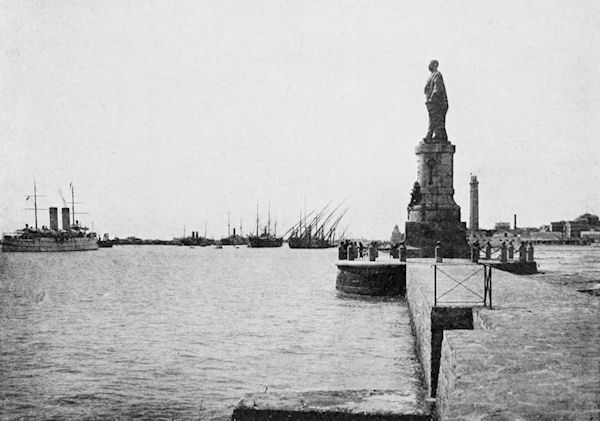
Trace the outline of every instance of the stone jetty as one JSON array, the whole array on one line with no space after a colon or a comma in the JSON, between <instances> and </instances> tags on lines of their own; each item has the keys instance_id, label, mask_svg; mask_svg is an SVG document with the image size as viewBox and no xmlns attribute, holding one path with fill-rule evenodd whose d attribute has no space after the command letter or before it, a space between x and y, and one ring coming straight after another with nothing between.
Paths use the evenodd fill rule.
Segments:
<instances>
[{"instance_id":1,"label":"stone jetty","mask_svg":"<svg viewBox=\"0 0 600 421\"><path fill-rule=\"evenodd\" d=\"M443 420L583 419L588 420L600 419L600 301L595 297L544 283L533 276L521 276L493 269L493 303L491 308L481 305L435 304L434 284L431 280L434 262L431 258L411 262L407 267L407 294L417 338L418 351L425 373L426 386L436 398L436 418ZM437 291L438 296L469 276L477 269L477 265L458 260L447 260L439 267L453 277L437 276ZM468 301L474 298L473 292L458 286L452 292L452 301ZM476 289L477 276L467 286Z\"/></svg>"},{"instance_id":2,"label":"stone jetty","mask_svg":"<svg viewBox=\"0 0 600 421\"><path fill-rule=\"evenodd\" d=\"M293 393L265 393L246 395L236 407L232 419L237 421L254 420L415 420L428 419L451 420L512 420L545 419L600 420L600 302L597 297L542 282L533 275L523 276L492 268L491 294L484 294L484 266L464 259L444 259L443 263L436 263L434 259L407 259L405 275L405 292L410 311L418 356L424 373L423 384L417 380L402 385L396 390L316 391Z\"/></svg>"}]
</instances>

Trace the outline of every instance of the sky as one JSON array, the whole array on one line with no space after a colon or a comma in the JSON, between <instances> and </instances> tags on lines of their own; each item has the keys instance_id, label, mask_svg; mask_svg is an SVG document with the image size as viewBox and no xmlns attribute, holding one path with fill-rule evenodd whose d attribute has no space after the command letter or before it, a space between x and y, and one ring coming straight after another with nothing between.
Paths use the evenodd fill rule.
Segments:
<instances>
[{"instance_id":1,"label":"sky","mask_svg":"<svg viewBox=\"0 0 600 421\"><path fill-rule=\"evenodd\" d=\"M456 150L454 158L454 198L461 207L463 221L469 221L469 175L479 177L479 227L491 229L496 221L511 221L516 213L519 226L540 226L551 221L572 219L586 212L600 214L600 48L600 2L594 1L511 0L401 1L189 1L123 0L93 2L1 0L0 11L0 232L11 232L34 220L31 202L24 199L38 186L39 225L48 224L48 208L70 200L70 182L75 190L77 218L98 232L114 236L170 239L195 230L217 239L228 234L228 221L243 232L256 231L257 207L261 225L267 222L269 206L279 234L284 232L305 213L331 202L350 208L341 225L353 237L388 239L395 224L403 231L411 189L417 175L415 148L426 132L428 123L423 91L430 59L438 59L448 93L447 133Z\"/></svg>"}]
</instances>

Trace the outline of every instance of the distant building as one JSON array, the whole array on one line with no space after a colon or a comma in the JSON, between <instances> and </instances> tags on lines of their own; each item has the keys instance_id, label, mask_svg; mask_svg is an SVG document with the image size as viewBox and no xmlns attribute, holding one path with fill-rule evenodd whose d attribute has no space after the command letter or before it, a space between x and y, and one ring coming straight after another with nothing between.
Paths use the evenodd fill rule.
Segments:
<instances>
[{"instance_id":1,"label":"distant building","mask_svg":"<svg viewBox=\"0 0 600 421\"><path fill-rule=\"evenodd\" d=\"M509 231L511 230L511 226L510 222L496 222L494 228L495 231Z\"/></svg>"},{"instance_id":2,"label":"distant building","mask_svg":"<svg viewBox=\"0 0 600 421\"><path fill-rule=\"evenodd\" d=\"M585 231L589 231L590 225L584 220L577 220L573 221L567 221L565 224L565 238L581 238L581 232Z\"/></svg>"},{"instance_id":3,"label":"distant building","mask_svg":"<svg viewBox=\"0 0 600 421\"><path fill-rule=\"evenodd\" d=\"M398 225L395 225L394 229L393 229L390 241L393 244L398 244L404 241L404 237L400 231Z\"/></svg>"},{"instance_id":4,"label":"distant building","mask_svg":"<svg viewBox=\"0 0 600 421\"><path fill-rule=\"evenodd\" d=\"M600 242L600 231L584 231L580 232L581 239L582 238L596 242Z\"/></svg>"},{"instance_id":5,"label":"distant building","mask_svg":"<svg viewBox=\"0 0 600 421\"><path fill-rule=\"evenodd\" d=\"M564 233L565 231L565 229L566 221L559 221L555 222L551 222L550 225L550 231L553 232L560 232Z\"/></svg>"},{"instance_id":6,"label":"distant building","mask_svg":"<svg viewBox=\"0 0 600 421\"><path fill-rule=\"evenodd\" d=\"M469 228L471 232L476 232L479 228L479 219L478 196L478 186L479 184L476 176L471 175L470 188L470 217Z\"/></svg>"}]
</instances>

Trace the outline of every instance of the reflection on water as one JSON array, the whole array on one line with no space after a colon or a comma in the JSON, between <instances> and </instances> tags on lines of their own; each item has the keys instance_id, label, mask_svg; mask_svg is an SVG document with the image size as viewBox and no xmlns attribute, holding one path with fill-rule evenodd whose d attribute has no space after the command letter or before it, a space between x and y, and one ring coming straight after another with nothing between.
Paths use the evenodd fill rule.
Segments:
<instances>
[{"instance_id":1,"label":"reflection on water","mask_svg":"<svg viewBox=\"0 0 600 421\"><path fill-rule=\"evenodd\" d=\"M0 253L0 338L1 342L0 389L2 419L41 418L130 417L190 419L227 418L238 399L247 392L323 389L394 389L403 378L420 375L414 352L407 307L404 301L364 300L338 296L334 287L336 250L247 249L226 247L222 249L157 246L124 246L90 252L74 253Z\"/></svg>"}]
</instances>

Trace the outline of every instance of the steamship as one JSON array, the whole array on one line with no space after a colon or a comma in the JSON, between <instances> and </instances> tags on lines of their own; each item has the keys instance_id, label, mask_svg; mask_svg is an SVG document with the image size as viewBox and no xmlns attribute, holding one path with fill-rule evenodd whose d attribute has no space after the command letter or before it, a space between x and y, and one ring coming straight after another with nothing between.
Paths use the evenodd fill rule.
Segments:
<instances>
[{"instance_id":1,"label":"steamship","mask_svg":"<svg viewBox=\"0 0 600 421\"><path fill-rule=\"evenodd\" d=\"M277 223L275 221L275 227L274 232L271 232L270 203L269 206L269 213L268 224L264 228L262 233L259 233L259 226L258 207L257 203L256 235L248 235L248 243L249 247L254 248L266 248L281 247L283 243L283 237L277 237L276 232Z\"/></svg>"},{"instance_id":2,"label":"steamship","mask_svg":"<svg viewBox=\"0 0 600 421\"><path fill-rule=\"evenodd\" d=\"M62 207L62 231L58 227L58 208L54 207L49 208L49 227L43 226L38 230L37 205L37 195L35 183L33 196L35 215L35 227L30 227L27 223L24 229L18 230L14 233L3 235L2 244L2 252L58 252L77 251L98 250L98 240L95 233L88 232L88 228L80 225L79 221L75 221L74 200L73 188L71 184L72 202L72 213L73 220L71 223L71 210L67 207ZM25 200L29 200L30 196Z\"/></svg>"}]
</instances>

